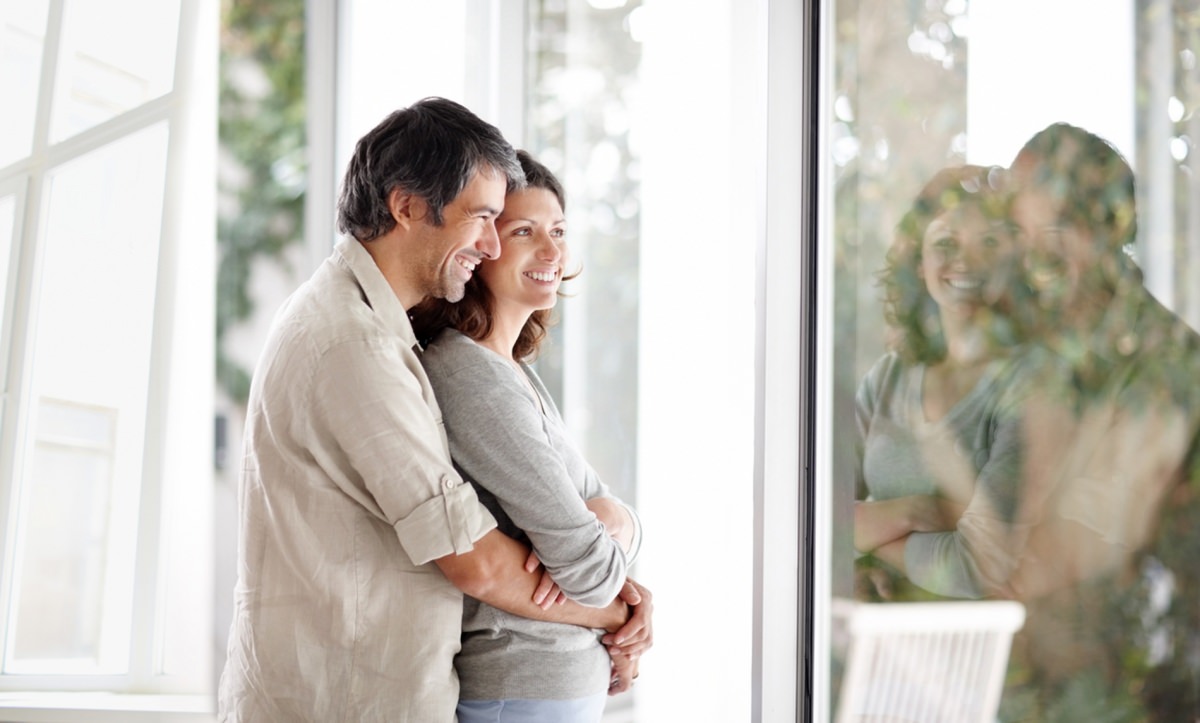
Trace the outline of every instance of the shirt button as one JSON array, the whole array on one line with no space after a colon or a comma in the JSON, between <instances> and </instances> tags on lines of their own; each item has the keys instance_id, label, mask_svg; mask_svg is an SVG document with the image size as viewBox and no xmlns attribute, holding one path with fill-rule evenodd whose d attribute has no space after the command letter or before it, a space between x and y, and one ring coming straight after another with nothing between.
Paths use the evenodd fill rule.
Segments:
<instances>
[{"instance_id":1,"label":"shirt button","mask_svg":"<svg viewBox=\"0 0 1200 723\"><path fill-rule=\"evenodd\" d=\"M448 490L452 490L455 486L453 480L448 477L443 477L443 482L442 482L444 489Z\"/></svg>"}]
</instances>

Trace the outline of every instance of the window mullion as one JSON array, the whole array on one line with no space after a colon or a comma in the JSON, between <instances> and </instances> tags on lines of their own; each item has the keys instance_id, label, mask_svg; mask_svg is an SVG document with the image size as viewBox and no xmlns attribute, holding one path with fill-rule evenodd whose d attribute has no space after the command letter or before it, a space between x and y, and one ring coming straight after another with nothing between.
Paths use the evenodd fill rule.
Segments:
<instances>
[{"instance_id":1,"label":"window mullion","mask_svg":"<svg viewBox=\"0 0 1200 723\"><path fill-rule=\"evenodd\" d=\"M0 441L0 518L4 533L0 538L0 675L6 670L12 639L12 622L14 615L13 586L17 570L16 548L20 529L21 498L18 472L24 465L28 424L23 421L24 411L29 408L31 393L28 372L32 350L30 324L37 306L35 289L40 250L36 242L42 219L44 178L44 168L31 174L18 197L15 237L16 247L11 256L17 260L10 298L12 302L8 339L10 345L5 349L7 366L7 384L4 390L3 426Z\"/></svg>"},{"instance_id":2,"label":"window mullion","mask_svg":"<svg viewBox=\"0 0 1200 723\"><path fill-rule=\"evenodd\" d=\"M50 0L47 27L43 50L33 145L33 155L35 159L47 147L50 130L50 120L55 92L55 82L58 72L58 63L61 56L60 49L62 41L65 0Z\"/></svg>"},{"instance_id":3,"label":"window mullion","mask_svg":"<svg viewBox=\"0 0 1200 723\"><path fill-rule=\"evenodd\" d=\"M0 350L4 355L0 377L2 400L0 426L0 523L4 532L0 537L0 675L4 672L10 648L13 610L12 594L15 569L15 548L19 526L19 500L16 471L23 465L23 425L18 422L29 401L25 372L31 345L27 343L29 322L32 313L38 230L47 161L46 154L54 85L61 42L65 0L50 0L41 63L31 155L7 170L3 179L18 179L22 173L27 181L17 196L14 243L10 258L17 260L11 270L9 298L5 300L7 317L5 344Z\"/></svg>"}]
</instances>

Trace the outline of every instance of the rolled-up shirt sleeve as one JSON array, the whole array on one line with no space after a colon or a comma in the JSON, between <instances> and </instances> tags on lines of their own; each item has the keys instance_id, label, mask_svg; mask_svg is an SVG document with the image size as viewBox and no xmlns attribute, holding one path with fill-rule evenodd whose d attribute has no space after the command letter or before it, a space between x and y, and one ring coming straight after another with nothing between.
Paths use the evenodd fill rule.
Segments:
<instances>
[{"instance_id":1,"label":"rolled-up shirt sleeve","mask_svg":"<svg viewBox=\"0 0 1200 723\"><path fill-rule=\"evenodd\" d=\"M392 345L354 339L327 349L322 362L326 371L317 375L316 400L323 412L313 416L328 427L318 436L334 442L316 449L313 454L328 456L325 460L318 459L341 489L391 525L413 564L420 565L446 555L470 552L474 542L496 526L495 520L478 498L474 488L463 480L451 463L440 412L416 354Z\"/></svg>"}]
</instances>

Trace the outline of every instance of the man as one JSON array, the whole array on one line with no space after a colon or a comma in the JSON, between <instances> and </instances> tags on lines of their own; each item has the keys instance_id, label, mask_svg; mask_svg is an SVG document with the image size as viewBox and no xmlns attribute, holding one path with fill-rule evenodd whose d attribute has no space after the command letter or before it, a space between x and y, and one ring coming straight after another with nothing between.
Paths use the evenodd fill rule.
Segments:
<instances>
[{"instance_id":1,"label":"man","mask_svg":"<svg viewBox=\"0 0 1200 723\"><path fill-rule=\"evenodd\" d=\"M1014 643L1014 664L1024 669L1012 679L1025 681L1036 694L1039 719L1054 719L1049 711L1068 702L1080 719L1090 719L1080 704L1093 704L1095 717L1124 713L1166 720L1195 709L1197 672L1186 643L1197 635L1195 561L1181 558L1175 544L1164 544L1176 528L1190 531L1196 523L1194 462L1200 428L1200 337L1150 295L1131 256L1137 220L1133 172L1120 153L1102 139L1078 127L1058 122L1035 134L1018 153L1012 164L1012 218L1024 250L1030 296L1028 326L1061 364L1056 373L1048 373L1046 390L1028 408L1026 465L1018 521L1020 562L1009 583L1012 595L1026 603L1028 622ZM1156 637L1165 648L1156 652L1146 642ZM1155 685L1165 688L1155 701Z\"/></svg>"},{"instance_id":2,"label":"man","mask_svg":"<svg viewBox=\"0 0 1200 723\"><path fill-rule=\"evenodd\" d=\"M276 316L253 380L248 406L244 468L240 484L239 578L227 660L218 695L222 721L409 721L427 723L453 720L458 688L451 661L459 647L463 592L518 615L608 629L607 641L634 655L649 644L649 594L633 583L607 608L586 608L570 603L543 608L532 601L541 577L524 566L530 550L496 530L494 520L452 466L438 407L420 362L407 310L428 295L458 301L477 264L500 254L495 224L509 186L524 178L514 152L499 131L454 102L432 97L393 113L359 141L349 164L338 205L340 230L347 235L315 274L288 299Z\"/></svg>"}]
</instances>

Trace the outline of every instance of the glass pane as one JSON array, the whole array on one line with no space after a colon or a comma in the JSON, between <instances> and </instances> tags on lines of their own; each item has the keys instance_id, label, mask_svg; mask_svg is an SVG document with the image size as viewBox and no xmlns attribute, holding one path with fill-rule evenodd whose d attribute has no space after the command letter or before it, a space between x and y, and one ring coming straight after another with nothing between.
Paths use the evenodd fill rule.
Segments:
<instances>
[{"instance_id":1,"label":"glass pane","mask_svg":"<svg viewBox=\"0 0 1200 723\"><path fill-rule=\"evenodd\" d=\"M12 630L5 669L13 673L45 669L58 658L57 672L73 661L82 670L119 673L127 664L138 504L144 446L167 135L162 123L74 161L51 174L38 300L33 326L37 331L32 362L36 425L23 472L16 475L23 523L18 537Z\"/></svg>"},{"instance_id":2,"label":"glass pane","mask_svg":"<svg viewBox=\"0 0 1200 723\"><path fill-rule=\"evenodd\" d=\"M17 662L35 660L98 660L100 656L101 619L107 531L114 451L115 410L79 407L44 398L40 403L33 464L25 509L22 566L26 574L20 575L12 657Z\"/></svg>"},{"instance_id":3,"label":"glass pane","mask_svg":"<svg viewBox=\"0 0 1200 723\"><path fill-rule=\"evenodd\" d=\"M1200 454L1200 218L1194 142L1200 135L1195 67L1200 2L976 0L877 3L833 1L833 86L827 115L829 211L823 272L834 288L834 305L823 318L835 343L824 383L834 394L820 433L832 463L830 537L829 579L833 598L831 703L851 715L964 721L961 704L988 706L990 690L999 698L985 720L1186 720L1200 710ZM993 652L989 661L963 653L941 674L936 651L960 622L962 640ZM1023 617L1015 634L1004 630L996 602L1016 602ZM905 640L870 632L870 622L885 614ZM870 662L848 643L870 637L881 647Z\"/></svg>"},{"instance_id":4,"label":"glass pane","mask_svg":"<svg viewBox=\"0 0 1200 723\"><path fill-rule=\"evenodd\" d=\"M562 305L563 324L550 332L556 343L539 359L539 369L584 444L589 460L619 497L635 499L637 446L637 379L638 361L640 188L635 133L631 131L638 89L642 46L629 27L641 9L641 2L591 3L581 0L555 4L534 4L529 60L535 77L528 100L529 149L563 180L572 214L571 252L584 272L571 282L570 300Z\"/></svg>"},{"instance_id":5,"label":"glass pane","mask_svg":"<svg viewBox=\"0 0 1200 723\"><path fill-rule=\"evenodd\" d=\"M38 88L49 4L48 0L31 0L27 2L0 2L0 96L5 99L5 132L0 134L0 168L30 153L34 129Z\"/></svg>"},{"instance_id":6,"label":"glass pane","mask_svg":"<svg viewBox=\"0 0 1200 723\"><path fill-rule=\"evenodd\" d=\"M755 358L752 327L755 310L755 201L751 199L758 159L740 146L759 131L757 110L728 114L753 94L746 84L731 82L731 70L757 64L740 61L757 35L754 11L737 2L659 3L630 0L571 0L564 2L530 2L525 145L564 182L569 251L582 269L557 307L563 318L537 362L588 460L618 496L636 506L645 528L645 545L632 575L663 600L689 600L716 569L726 590L753 588L753 522ZM611 720L712 722L747 720L752 684L752 596L733 594L700 606L673 606L670 614L656 616L655 632L660 643L644 660L634 693L609 698L606 713ZM694 520L714 521L721 542L694 555ZM725 620L719 636L694 635L714 619ZM698 351L712 338L719 338L717 353Z\"/></svg>"},{"instance_id":7,"label":"glass pane","mask_svg":"<svg viewBox=\"0 0 1200 723\"><path fill-rule=\"evenodd\" d=\"M598 4L577 0L561 3L531 3L528 57L533 79L527 98L528 148L562 180L567 194L570 252L578 267L586 270L564 287L570 297L558 305L563 324L550 328L551 339L537 366L590 462L615 495L633 504L637 499L639 324L639 246L640 216L636 150L629 131L642 48L629 31L630 18L639 13L640 1ZM611 697L605 709L609 717L633 710L633 694Z\"/></svg>"},{"instance_id":8,"label":"glass pane","mask_svg":"<svg viewBox=\"0 0 1200 723\"><path fill-rule=\"evenodd\" d=\"M65 0L63 32L51 126L51 142L60 141L165 94L172 89L180 7L180 0L110 0L100 3L83 0Z\"/></svg>"}]
</instances>

